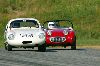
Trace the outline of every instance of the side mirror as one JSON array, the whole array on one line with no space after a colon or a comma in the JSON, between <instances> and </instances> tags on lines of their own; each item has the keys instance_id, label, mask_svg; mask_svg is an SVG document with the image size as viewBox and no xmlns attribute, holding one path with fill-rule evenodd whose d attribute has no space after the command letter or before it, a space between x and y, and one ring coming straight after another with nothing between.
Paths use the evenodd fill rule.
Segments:
<instances>
[{"instance_id":1,"label":"side mirror","mask_svg":"<svg viewBox=\"0 0 100 66\"><path fill-rule=\"evenodd\" d=\"M42 30L44 31L47 30L43 27L45 26L41 26Z\"/></svg>"},{"instance_id":2,"label":"side mirror","mask_svg":"<svg viewBox=\"0 0 100 66\"><path fill-rule=\"evenodd\" d=\"M44 28L44 26L41 26L41 28Z\"/></svg>"}]
</instances>

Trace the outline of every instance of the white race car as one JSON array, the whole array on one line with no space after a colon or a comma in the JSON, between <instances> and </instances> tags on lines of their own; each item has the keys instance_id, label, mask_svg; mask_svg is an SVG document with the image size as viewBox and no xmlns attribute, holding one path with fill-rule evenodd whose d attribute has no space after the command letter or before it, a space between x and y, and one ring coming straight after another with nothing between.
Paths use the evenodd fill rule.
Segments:
<instances>
[{"instance_id":1,"label":"white race car","mask_svg":"<svg viewBox=\"0 0 100 66\"><path fill-rule=\"evenodd\" d=\"M15 19L11 19L6 26L5 32L4 35L5 40L4 45L5 43L5 49L9 51L12 51L12 48L16 48L20 47L27 48L31 48L38 47L38 50L41 51L45 51L46 50L45 39L45 33L42 29L40 24L38 20L33 18L17 18Z\"/></svg>"}]
</instances>

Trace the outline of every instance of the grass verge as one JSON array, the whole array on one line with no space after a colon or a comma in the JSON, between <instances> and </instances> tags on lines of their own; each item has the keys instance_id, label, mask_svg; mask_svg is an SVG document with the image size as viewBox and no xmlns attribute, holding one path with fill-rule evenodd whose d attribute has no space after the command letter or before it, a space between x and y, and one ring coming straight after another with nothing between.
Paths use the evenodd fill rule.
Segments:
<instances>
[{"instance_id":1,"label":"grass verge","mask_svg":"<svg viewBox=\"0 0 100 66\"><path fill-rule=\"evenodd\" d=\"M100 46L100 40L98 39L77 39L77 45L80 46Z\"/></svg>"}]
</instances>

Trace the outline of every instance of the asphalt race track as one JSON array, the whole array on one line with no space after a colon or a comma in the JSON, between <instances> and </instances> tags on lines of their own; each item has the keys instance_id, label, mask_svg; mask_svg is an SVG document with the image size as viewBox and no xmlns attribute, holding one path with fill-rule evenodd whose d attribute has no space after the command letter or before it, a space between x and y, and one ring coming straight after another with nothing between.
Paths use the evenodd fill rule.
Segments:
<instances>
[{"instance_id":1,"label":"asphalt race track","mask_svg":"<svg viewBox=\"0 0 100 66\"><path fill-rule=\"evenodd\" d=\"M71 50L68 48L69 49L65 48L67 49L61 48L47 48L46 52L39 52L38 53L37 48L33 49L17 49L19 48L12 50L14 51L7 51L3 48L1 48L0 51L0 66L100 66L100 49L95 49L83 48L75 50Z\"/></svg>"}]
</instances>

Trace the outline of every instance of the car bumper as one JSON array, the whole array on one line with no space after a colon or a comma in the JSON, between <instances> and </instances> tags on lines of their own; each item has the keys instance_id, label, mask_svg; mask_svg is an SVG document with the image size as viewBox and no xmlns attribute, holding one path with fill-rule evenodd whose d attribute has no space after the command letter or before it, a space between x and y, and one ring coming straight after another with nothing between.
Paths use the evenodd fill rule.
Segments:
<instances>
[{"instance_id":1,"label":"car bumper","mask_svg":"<svg viewBox=\"0 0 100 66\"><path fill-rule=\"evenodd\" d=\"M7 43L13 46L32 46L41 45L45 43L45 39L38 39L36 40L16 40L18 41L14 40L7 40Z\"/></svg>"},{"instance_id":2,"label":"car bumper","mask_svg":"<svg viewBox=\"0 0 100 66\"><path fill-rule=\"evenodd\" d=\"M71 38L66 38L65 41L61 42L53 42L49 39L51 38L46 38L46 45L49 46L49 45L52 46L53 45L57 45L59 46L62 45L60 46L65 45L67 46L72 45L73 41L73 39Z\"/></svg>"}]
</instances>

